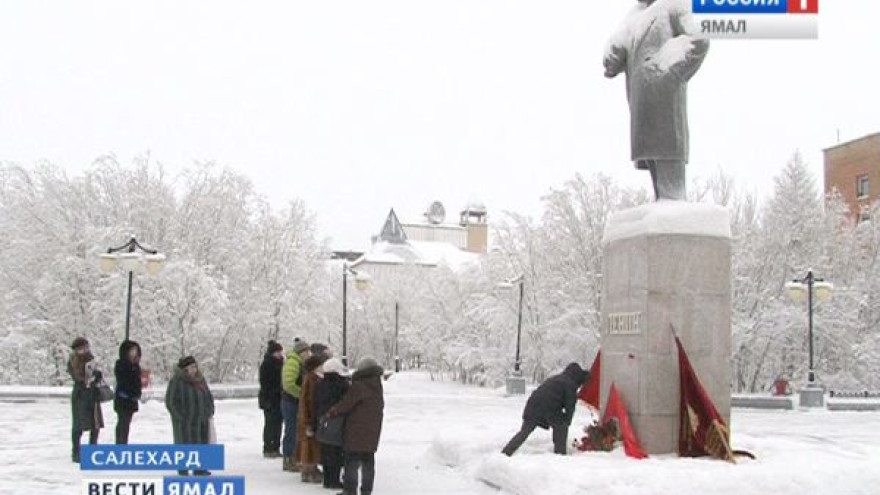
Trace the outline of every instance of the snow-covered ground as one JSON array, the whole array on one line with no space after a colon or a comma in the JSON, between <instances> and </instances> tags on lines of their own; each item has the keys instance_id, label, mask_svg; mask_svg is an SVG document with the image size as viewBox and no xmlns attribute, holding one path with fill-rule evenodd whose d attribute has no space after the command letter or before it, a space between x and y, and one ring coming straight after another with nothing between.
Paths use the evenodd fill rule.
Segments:
<instances>
[{"instance_id":1,"label":"snow-covered ground","mask_svg":"<svg viewBox=\"0 0 880 495\"><path fill-rule=\"evenodd\" d=\"M549 433L539 429L515 456L508 459L497 452L517 429L525 397L504 397L501 391L470 388L455 384L431 382L426 375L402 373L386 381L386 413L382 441L377 458L376 494L517 494L521 495L626 494L840 494L874 494L880 485L880 412L778 411L733 410L733 445L757 454L757 461L743 461L737 465L702 459L680 459L670 456L638 461L627 459L621 452L577 454L566 457L553 456ZM69 404L63 400L45 399L29 402L0 402L0 494L79 494L81 478L99 473L83 473L70 461ZM247 492L256 495L332 493L317 486L301 484L297 475L281 472L279 460L266 460L260 455L262 415L253 399L218 401L216 421L219 441L227 446L227 473L247 476ZM170 424L162 403L149 401L135 417L131 442L166 443L171 439ZM101 442L112 442L115 417L110 406L104 405L107 427L102 433ZM584 409L575 422L584 423L589 414Z\"/></svg>"}]
</instances>

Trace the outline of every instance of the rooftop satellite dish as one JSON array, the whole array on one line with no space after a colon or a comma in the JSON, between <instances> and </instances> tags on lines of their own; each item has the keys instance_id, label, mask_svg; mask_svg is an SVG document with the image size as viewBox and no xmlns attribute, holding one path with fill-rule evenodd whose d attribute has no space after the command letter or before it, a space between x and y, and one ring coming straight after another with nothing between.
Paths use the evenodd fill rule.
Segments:
<instances>
[{"instance_id":1,"label":"rooftop satellite dish","mask_svg":"<svg viewBox=\"0 0 880 495\"><path fill-rule=\"evenodd\" d=\"M445 209L442 203L438 201L434 201L429 207L425 215L430 224L438 225L442 223L445 219Z\"/></svg>"}]
</instances>

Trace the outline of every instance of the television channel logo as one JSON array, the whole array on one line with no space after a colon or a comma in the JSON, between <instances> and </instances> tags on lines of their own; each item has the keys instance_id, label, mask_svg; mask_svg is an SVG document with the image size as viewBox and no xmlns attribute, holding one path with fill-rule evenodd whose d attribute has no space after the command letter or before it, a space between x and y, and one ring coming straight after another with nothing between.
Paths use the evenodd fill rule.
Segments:
<instances>
[{"instance_id":1,"label":"television channel logo","mask_svg":"<svg viewBox=\"0 0 880 495\"><path fill-rule=\"evenodd\" d=\"M692 12L699 35L707 38L718 39L818 39L818 26L819 0L691 0Z\"/></svg>"}]
</instances>

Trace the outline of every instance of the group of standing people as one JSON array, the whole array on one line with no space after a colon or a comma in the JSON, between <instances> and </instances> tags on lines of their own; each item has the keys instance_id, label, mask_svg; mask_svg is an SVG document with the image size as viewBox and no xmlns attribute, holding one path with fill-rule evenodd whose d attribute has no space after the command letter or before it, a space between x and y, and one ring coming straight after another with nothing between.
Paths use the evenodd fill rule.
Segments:
<instances>
[{"instance_id":1,"label":"group of standing people","mask_svg":"<svg viewBox=\"0 0 880 495\"><path fill-rule=\"evenodd\" d=\"M350 378L343 363L323 344L311 344L297 338L285 357L282 345L270 340L260 371L259 407L264 411L263 456L270 458L281 457L283 471L299 472L304 483L322 483L325 488L343 488L341 495L356 495L360 476L360 494L368 495L372 492L375 473L375 457L381 433L384 405L382 381L384 371L373 358L360 359ZM317 438L319 424L323 419L344 416L343 440L342 445L320 442Z\"/></svg>"},{"instance_id":2,"label":"group of standing people","mask_svg":"<svg viewBox=\"0 0 880 495\"><path fill-rule=\"evenodd\" d=\"M180 360L166 391L165 404L171 416L174 442L180 444L209 444L214 405L210 390L193 357L188 355ZM97 444L100 430L104 425L100 387L105 385L103 374L92 354L89 341L82 337L76 337L71 346L72 351L67 368L73 382L71 398L72 414L72 460L79 464L83 432L89 431L89 444ZM142 349L136 341L124 340L119 347L119 357L114 365L115 388L113 395L113 406L117 416L115 435L115 444L128 444L132 418L138 410L142 395L141 366ZM198 470L195 474L210 474Z\"/></svg>"},{"instance_id":3,"label":"group of standing people","mask_svg":"<svg viewBox=\"0 0 880 495\"><path fill-rule=\"evenodd\" d=\"M343 362L335 358L327 346L296 340L285 356L283 347L273 340L269 341L259 374L260 387L258 403L264 414L263 455L268 458L282 457L282 470L301 473L302 482L323 484L324 488L342 488L340 495L356 495L360 479L360 495L372 494L375 473L375 456L381 434L384 412L383 369L373 358L362 358L353 374L349 375ZM532 393L524 409L522 428L501 451L511 456L536 428L553 429L554 452L565 455L568 430L574 413L578 389L590 380L590 372L571 362L562 373L547 380ZM171 416L174 444L207 444L213 442L214 399L206 380L192 355L180 359L166 390L165 405ZM73 342L68 371L74 383L72 391L72 460L79 463L82 434L89 431L89 444L97 444L100 429L104 426L99 388L104 382L86 339L78 336ZM119 347L119 358L114 367L116 386L113 400L118 419L116 427L116 444L127 444L132 419L141 398L141 349L138 343L126 339ZM321 421L337 417L344 418L341 445L319 441L317 434ZM210 475L208 471L196 470L193 475Z\"/></svg>"},{"instance_id":4,"label":"group of standing people","mask_svg":"<svg viewBox=\"0 0 880 495\"><path fill-rule=\"evenodd\" d=\"M384 371L373 358L360 359L353 374L349 375L344 364L323 344L312 344L296 339L285 357L283 346L270 340L260 371L259 407L264 411L263 454L268 458L283 457L282 470L301 473L302 482L321 483L328 488L342 488L343 495L352 495L357 492L360 476L360 493L366 495L372 492L375 473L375 458L382 427L384 404L382 381ZM214 399L209 386L193 356L180 358L166 389L165 405L171 417L174 444L207 444L213 442ZM78 336L73 342L67 370L73 380L72 399L72 461L79 463L82 434L89 431L89 444L97 444L100 430L104 427L100 388L104 385L104 377L95 360L87 339ZM138 410L142 395L141 366L142 349L137 342L126 340L119 346L119 358L114 365L115 385L113 404L117 417L115 443L127 445L133 417ZM320 443L316 436L321 419L344 416L342 444ZM193 475L209 475L207 471L196 470Z\"/></svg>"},{"instance_id":5,"label":"group of standing people","mask_svg":"<svg viewBox=\"0 0 880 495\"><path fill-rule=\"evenodd\" d=\"M97 444L100 430L104 425L100 388L104 381L103 374L96 362L90 348L89 340L78 336L71 345L72 353L68 362L67 370L73 381L71 398L72 414L72 460L76 463L80 463L80 451L83 432L89 431L89 444ZM116 387L113 399L114 409L118 416L115 443L127 445L132 417L138 409L138 402L141 397L141 372L140 368L141 348L136 342L127 340L120 345L119 356L114 368Z\"/></svg>"}]
</instances>

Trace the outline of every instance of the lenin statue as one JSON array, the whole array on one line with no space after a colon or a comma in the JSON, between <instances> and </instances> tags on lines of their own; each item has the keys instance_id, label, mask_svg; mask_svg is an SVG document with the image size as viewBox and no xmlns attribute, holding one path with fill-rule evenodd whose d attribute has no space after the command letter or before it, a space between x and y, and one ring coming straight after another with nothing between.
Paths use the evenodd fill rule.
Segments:
<instances>
[{"instance_id":1,"label":"lenin statue","mask_svg":"<svg viewBox=\"0 0 880 495\"><path fill-rule=\"evenodd\" d=\"M612 78L625 70L631 121L631 158L637 168L650 171L656 199L684 200L686 193L685 167L688 161L688 128L686 104L687 83L700 67L709 49L709 40L697 38L696 29L692 19L689 0L638 0L638 5L628 14L621 27L610 40L604 58L605 77Z\"/></svg>"}]
</instances>

